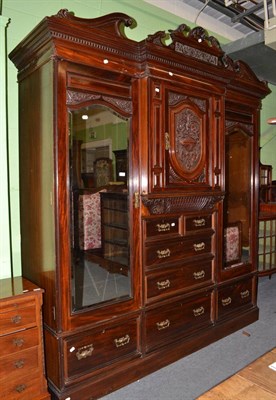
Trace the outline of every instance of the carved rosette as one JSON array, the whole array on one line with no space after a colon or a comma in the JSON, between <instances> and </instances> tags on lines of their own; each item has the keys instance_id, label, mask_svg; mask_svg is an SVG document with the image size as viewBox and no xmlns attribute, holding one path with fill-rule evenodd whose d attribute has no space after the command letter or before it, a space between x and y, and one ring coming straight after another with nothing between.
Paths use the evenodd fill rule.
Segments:
<instances>
[{"instance_id":1,"label":"carved rosette","mask_svg":"<svg viewBox=\"0 0 276 400\"><path fill-rule=\"evenodd\" d=\"M142 202L148 209L151 215L168 214L176 213L178 212L193 211L212 210L217 203L223 200L224 196L222 193L214 195L197 195L183 196L160 198L154 198L142 197Z\"/></svg>"}]
</instances>

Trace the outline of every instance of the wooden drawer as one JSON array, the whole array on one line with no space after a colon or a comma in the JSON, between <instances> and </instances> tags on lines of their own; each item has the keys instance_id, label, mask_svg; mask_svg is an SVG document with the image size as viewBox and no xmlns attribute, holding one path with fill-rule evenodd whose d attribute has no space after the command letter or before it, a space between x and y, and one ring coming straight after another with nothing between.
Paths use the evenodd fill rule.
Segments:
<instances>
[{"instance_id":1,"label":"wooden drawer","mask_svg":"<svg viewBox=\"0 0 276 400\"><path fill-rule=\"evenodd\" d=\"M24 330L11 334L0 337L1 356L9 355L10 354L24 350L31 347L37 346L39 341L38 336L39 338L39 333L37 328L31 328L33 329Z\"/></svg>"},{"instance_id":2,"label":"wooden drawer","mask_svg":"<svg viewBox=\"0 0 276 400\"><path fill-rule=\"evenodd\" d=\"M248 307L252 305L252 285L253 283L251 278L247 280L239 281L239 282L228 287L225 287L218 290L218 318L222 317L227 314L234 312L242 307Z\"/></svg>"},{"instance_id":3,"label":"wooden drawer","mask_svg":"<svg viewBox=\"0 0 276 400\"><path fill-rule=\"evenodd\" d=\"M209 215L186 216L184 220L185 229L185 233L191 233L194 231L200 231L206 229L211 229L212 227L212 214L207 214Z\"/></svg>"},{"instance_id":4,"label":"wooden drawer","mask_svg":"<svg viewBox=\"0 0 276 400\"><path fill-rule=\"evenodd\" d=\"M178 261L184 258L192 257L210 253L211 251L211 242L212 240L211 235L202 237L198 236L191 239L192 238L177 241L173 241L161 242L157 244L148 246L145 247L145 265L150 267L151 266Z\"/></svg>"},{"instance_id":5,"label":"wooden drawer","mask_svg":"<svg viewBox=\"0 0 276 400\"><path fill-rule=\"evenodd\" d=\"M32 370L36 370L39 366L38 347L34 347L32 348L15 353L6 356L0 357L0 382L6 382L24 375L27 376Z\"/></svg>"},{"instance_id":6,"label":"wooden drawer","mask_svg":"<svg viewBox=\"0 0 276 400\"><path fill-rule=\"evenodd\" d=\"M187 288L195 288L204 285L210 284L212 281L212 262L211 260L207 262L202 262L198 264L192 264L172 269L171 267L160 273L147 275L146 280L147 300L151 300L158 299L161 297L172 294L176 291Z\"/></svg>"},{"instance_id":7,"label":"wooden drawer","mask_svg":"<svg viewBox=\"0 0 276 400\"><path fill-rule=\"evenodd\" d=\"M143 220L143 228L145 240L156 239L160 239L173 237L182 236L181 231L183 231L183 220L182 216L173 216L169 217L162 218L146 219Z\"/></svg>"},{"instance_id":8,"label":"wooden drawer","mask_svg":"<svg viewBox=\"0 0 276 400\"><path fill-rule=\"evenodd\" d=\"M1 399L20 400L35 400L50 399L49 395L42 381L40 373L30 373L27 377L23 375L11 381L6 381L5 384L1 385Z\"/></svg>"},{"instance_id":9,"label":"wooden drawer","mask_svg":"<svg viewBox=\"0 0 276 400\"><path fill-rule=\"evenodd\" d=\"M36 326L37 323L36 318L36 308L35 301L29 300L24 304L21 302L15 302L8 304L5 308L1 307L0 320L0 329L1 335Z\"/></svg>"},{"instance_id":10,"label":"wooden drawer","mask_svg":"<svg viewBox=\"0 0 276 400\"><path fill-rule=\"evenodd\" d=\"M146 337L146 350L150 351L175 340L180 337L184 337L199 329L212 323L211 318L211 293L209 292L192 299L174 302L166 306L159 307L155 309L146 312L145 315Z\"/></svg>"},{"instance_id":11,"label":"wooden drawer","mask_svg":"<svg viewBox=\"0 0 276 400\"><path fill-rule=\"evenodd\" d=\"M84 334L65 339L64 344L65 365L67 365L66 377L71 378L75 376L86 374L96 369L117 361L123 357L138 355L138 324L136 319L134 320L128 321L118 326L102 329L98 328L98 329L88 331Z\"/></svg>"}]
</instances>

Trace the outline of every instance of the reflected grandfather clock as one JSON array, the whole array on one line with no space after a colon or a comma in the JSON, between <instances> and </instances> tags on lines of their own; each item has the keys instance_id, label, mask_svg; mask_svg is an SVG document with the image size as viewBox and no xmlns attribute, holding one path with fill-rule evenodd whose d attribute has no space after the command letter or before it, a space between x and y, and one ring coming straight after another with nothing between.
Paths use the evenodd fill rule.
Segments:
<instances>
[{"instance_id":1,"label":"reflected grandfather clock","mask_svg":"<svg viewBox=\"0 0 276 400\"><path fill-rule=\"evenodd\" d=\"M128 177L128 169L127 150L125 149L121 150L114 150L113 152L115 156L116 174L116 181L121 182L127 183Z\"/></svg>"}]
</instances>

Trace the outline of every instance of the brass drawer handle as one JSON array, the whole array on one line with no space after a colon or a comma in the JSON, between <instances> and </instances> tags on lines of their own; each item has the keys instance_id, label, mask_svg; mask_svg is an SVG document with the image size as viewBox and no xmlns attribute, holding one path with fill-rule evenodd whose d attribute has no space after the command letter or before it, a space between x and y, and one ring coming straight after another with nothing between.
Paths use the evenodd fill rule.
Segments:
<instances>
[{"instance_id":1,"label":"brass drawer handle","mask_svg":"<svg viewBox=\"0 0 276 400\"><path fill-rule=\"evenodd\" d=\"M197 251L201 251L205 249L205 244L204 242L200 242L202 243L193 244L194 249L197 253Z\"/></svg>"},{"instance_id":2,"label":"brass drawer handle","mask_svg":"<svg viewBox=\"0 0 276 400\"><path fill-rule=\"evenodd\" d=\"M16 389L15 387L16 392L21 393L26 389L26 385L25 384L21 384L21 385L16 386Z\"/></svg>"},{"instance_id":3,"label":"brass drawer handle","mask_svg":"<svg viewBox=\"0 0 276 400\"><path fill-rule=\"evenodd\" d=\"M17 339L13 339L13 344L18 347L22 347L22 346L24 343L24 339L20 338L15 338Z\"/></svg>"},{"instance_id":4,"label":"brass drawer handle","mask_svg":"<svg viewBox=\"0 0 276 400\"><path fill-rule=\"evenodd\" d=\"M170 281L168 278L167 280L159 282L158 280L157 284L158 290L162 290L170 287Z\"/></svg>"},{"instance_id":5,"label":"brass drawer handle","mask_svg":"<svg viewBox=\"0 0 276 400\"><path fill-rule=\"evenodd\" d=\"M157 257L160 259L170 257L171 253L170 249L168 247L167 249L161 250L157 250Z\"/></svg>"},{"instance_id":6,"label":"brass drawer handle","mask_svg":"<svg viewBox=\"0 0 276 400\"><path fill-rule=\"evenodd\" d=\"M195 317L197 317L204 314L205 310L203 306L200 307L196 309L193 309L193 313Z\"/></svg>"},{"instance_id":7,"label":"brass drawer handle","mask_svg":"<svg viewBox=\"0 0 276 400\"><path fill-rule=\"evenodd\" d=\"M78 349L76 356L78 360L84 359L92 355L92 353L94 349L93 344L89 344L91 345L84 346Z\"/></svg>"},{"instance_id":8,"label":"brass drawer handle","mask_svg":"<svg viewBox=\"0 0 276 400\"><path fill-rule=\"evenodd\" d=\"M227 298L221 300L222 306L226 306L230 305L232 301L231 297L227 297Z\"/></svg>"},{"instance_id":9,"label":"brass drawer handle","mask_svg":"<svg viewBox=\"0 0 276 400\"><path fill-rule=\"evenodd\" d=\"M244 298L249 297L250 294L249 290L246 290L240 293L241 298Z\"/></svg>"},{"instance_id":10,"label":"brass drawer handle","mask_svg":"<svg viewBox=\"0 0 276 400\"><path fill-rule=\"evenodd\" d=\"M158 330L162 330L168 328L170 325L170 321L167 319L161 322L158 322L156 323L157 327Z\"/></svg>"},{"instance_id":11,"label":"brass drawer handle","mask_svg":"<svg viewBox=\"0 0 276 400\"><path fill-rule=\"evenodd\" d=\"M20 315L17 315L11 318L12 323L17 324L21 322L22 318Z\"/></svg>"},{"instance_id":12,"label":"brass drawer handle","mask_svg":"<svg viewBox=\"0 0 276 400\"><path fill-rule=\"evenodd\" d=\"M14 363L15 367L19 369L23 368L24 364L25 366L25 361L21 359L19 360L18 360Z\"/></svg>"},{"instance_id":13,"label":"brass drawer handle","mask_svg":"<svg viewBox=\"0 0 276 400\"><path fill-rule=\"evenodd\" d=\"M125 336L118 339L114 339L115 344L117 348L125 345L129 343L130 341L130 337L128 334L126 335Z\"/></svg>"},{"instance_id":14,"label":"brass drawer handle","mask_svg":"<svg viewBox=\"0 0 276 400\"><path fill-rule=\"evenodd\" d=\"M162 224L156 224L157 231L159 232L170 231L171 228L169 223L164 223Z\"/></svg>"},{"instance_id":15,"label":"brass drawer handle","mask_svg":"<svg viewBox=\"0 0 276 400\"><path fill-rule=\"evenodd\" d=\"M200 227L205 226L206 222L207 221L203 218L199 219L194 219L193 221L193 225L196 227Z\"/></svg>"},{"instance_id":16,"label":"brass drawer handle","mask_svg":"<svg viewBox=\"0 0 276 400\"><path fill-rule=\"evenodd\" d=\"M195 280L202 279L205 277L205 271L203 270L196 272L193 273L193 276Z\"/></svg>"}]
</instances>

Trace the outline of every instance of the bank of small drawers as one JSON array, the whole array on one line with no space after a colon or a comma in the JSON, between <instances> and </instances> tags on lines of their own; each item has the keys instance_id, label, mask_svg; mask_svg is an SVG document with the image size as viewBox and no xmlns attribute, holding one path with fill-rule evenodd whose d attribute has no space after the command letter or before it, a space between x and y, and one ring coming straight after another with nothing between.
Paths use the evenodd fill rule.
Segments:
<instances>
[{"instance_id":1,"label":"bank of small drawers","mask_svg":"<svg viewBox=\"0 0 276 400\"><path fill-rule=\"evenodd\" d=\"M150 269L167 264L176 263L183 260L192 259L202 257L212 253L212 240L214 233L212 226L212 214L204 215L183 215L163 217L145 218L143 222L144 240L144 264L146 269Z\"/></svg>"},{"instance_id":2,"label":"bank of small drawers","mask_svg":"<svg viewBox=\"0 0 276 400\"><path fill-rule=\"evenodd\" d=\"M210 285L214 283L214 266L213 243L215 231L212 213L206 213L202 215L183 214L160 217L158 216L148 217L143 220L144 248L144 265L145 273L146 303L162 300L164 298L183 292L196 289L202 286Z\"/></svg>"},{"instance_id":3,"label":"bank of small drawers","mask_svg":"<svg viewBox=\"0 0 276 400\"><path fill-rule=\"evenodd\" d=\"M44 375L43 350L41 340L41 331L40 304L41 300L38 300L38 296L42 296L42 292L33 294L29 293L13 298L1 300L0 305L0 376L1 398L8 400L36 400L49 399L50 396L46 389L46 383Z\"/></svg>"},{"instance_id":4,"label":"bank of small drawers","mask_svg":"<svg viewBox=\"0 0 276 400\"><path fill-rule=\"evenodd\" d=\"M93 329L66 339L64 341L65 374L67 379L72 379L84 374L88 374L97 369L102 368L120 361L121 359L132 358L139 355L138 336L138 319L131 319L133 320L123 322L119 325Z\"/></svg>"},{"instance_id":5,"label":"bank of small drawers","mask_svg":"<svg viewBox=\"0 0 276 400\"><path fill-rule=\"evenodd\" d=\"M164 238L183 236L197 232L207 230L212 228L212 213L202 215L180 215L160 217L145 218L143 222L144 236L146 241L155 239L160 240Z\"/></svg>"},{"instance_id":6,"label":"bank of small drawers","mask_svg":"<svg viewBox=\"0 0 276 400\"><path fill-rule=\"evenodd\" d=\"M252 291L253 279L252 278L243 280L229 286L220 288L218 291L218 302L217 306L218 314L218 319L228 315L230 313L239 312L241 309L251 307L252 305Z\"/></svg>"},{"instance_id":7,"label":"bank of small drawers","mask_svg":"<svg viewBox=\"0 0 276 400\"><path fill-rule=\"evenodd\" d=\"M167 305L158 307L148 311L145 314L146 340L146 350L151 351L161 346L178 339L179 338L184 338L196 331L211 324L212 323L211 310L211 306L212 292L206 292L195 297L194 297L180 301L175 301Z\"/></svg>"}]
</instances>

